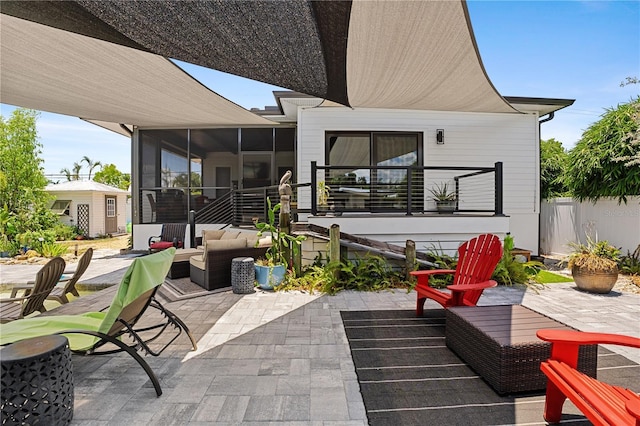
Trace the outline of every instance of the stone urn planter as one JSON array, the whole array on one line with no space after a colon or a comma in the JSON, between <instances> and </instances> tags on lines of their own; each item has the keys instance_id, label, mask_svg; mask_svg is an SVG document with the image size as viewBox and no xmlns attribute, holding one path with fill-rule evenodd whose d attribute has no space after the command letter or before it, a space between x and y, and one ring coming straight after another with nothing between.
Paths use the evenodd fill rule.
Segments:
<instances>
[{"instance_id":1,"label":"stone urn planter","mask_svg":"<svg viewBox=\"0 0 640 426\"><path fill-rule=\"evenodd\" d=\"M597 241L587 238L587 244L573 244L574 252L569 256L568 265L572 272L575 284L579 290L596 293L604 294L610 292L616 283L618 275L618 261L620 254L619 249L611 245L606 241Z\"/></svg>"},{"instance_id":2,"label":"stone urn planter","mask_svg":"<svg viewBox=\"0 0 640 426\"><path fill-rule=\"evenodd\" d=\"M579 290L596 293L605 294L610 292L615 285L618 277L618 272L617 268L612 270L590 271L585 268L574 266L571 271L576 285Z\"/></svg>"}]
</instances>

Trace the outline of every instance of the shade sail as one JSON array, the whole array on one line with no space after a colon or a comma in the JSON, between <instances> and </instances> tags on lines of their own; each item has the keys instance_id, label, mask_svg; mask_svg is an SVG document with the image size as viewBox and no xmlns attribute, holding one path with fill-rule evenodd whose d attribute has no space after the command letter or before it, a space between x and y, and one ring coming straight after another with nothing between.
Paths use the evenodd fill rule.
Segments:
<instances>
[{"instance_id":1,"label":"shade sail","mask_svg":"<svg viewBox=\"0 0 640 426\"><path fill-rule=\"evenodd\" d=\"M497 92L487 77L478 54L465 1L349 1L271 0L237 1L214 0L189 2L112 0L106 1L71 1L3 1L1 13L10 15L84 35L139 52L145 51L253 79L354 107L496 112L516 112ZM77 48L71 44L62 48L69 50ZM106 117L92 117L107 121ZM139 61L133 55L131 61Z\"/></svg>"},{"instance_id":2,"label":"shade sail","mask_svg":"<svg viewBox=\"0 0 640 426\"><path fill-rule=\"evenodd\" d=\"M2 14L0 18L0 101L9 104L105 122L132 124L142 126L158 126L251 125L272 125L272 122L250 112L209 90L167 59L154 54L30 22Z\"/></svg>"}]
</instances>

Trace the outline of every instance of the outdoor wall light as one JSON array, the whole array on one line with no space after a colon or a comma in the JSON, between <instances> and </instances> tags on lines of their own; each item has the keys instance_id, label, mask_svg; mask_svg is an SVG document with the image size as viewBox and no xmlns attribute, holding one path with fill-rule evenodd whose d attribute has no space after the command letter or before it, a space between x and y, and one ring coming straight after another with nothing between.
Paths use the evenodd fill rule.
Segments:
<instances>
[{"instance_id":1,"label":"outdoor wall light","mask_svg":"<svg viewBox=\"0 0 640 426\"><path fill-rule=\"evenodd\" d=\"M436 140L437 144L444 144L444 129L437 129L436 134Z\"/></svg>"}]
</instances>

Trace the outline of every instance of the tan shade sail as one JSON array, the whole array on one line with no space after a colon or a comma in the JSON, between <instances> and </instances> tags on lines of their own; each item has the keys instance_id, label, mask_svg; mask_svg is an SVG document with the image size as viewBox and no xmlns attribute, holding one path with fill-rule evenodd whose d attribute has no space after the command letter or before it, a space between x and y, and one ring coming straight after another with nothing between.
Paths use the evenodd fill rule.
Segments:
<instances>
[{"instance_id":1,"label":"tan shade sail","mask_svg":"<svg viewBox=\"0 0 640 426\"><path fill-rule=\"evenodd\" d=\"M353 107L365 107L457 111L516 112L496 91L486 75L476 47L466 4L463 0L397 0L314 1L310 0L196 1L132 1L126 0L6 1L2 1L3 22L9 15L68 31L76 36L63 37L59 31L49 33L30 25L2 29L3 56L6 33L19 32L12 41L11 62L15 68L3 82L9 84L4 102L33 104L45 87L65 84L75 77L80 81L60 90L60 96L45 103L46 110L71 111L74 104L89 107L95 84L114 90L96 101L112 105L111 117L106 117L102 108L88 109L85 118L107 121L130 117L125 123L160 126L226 123L247 124L256 122L210 94L205 96L183 76L158 63L162 59L147 52L231 73ZM127 88L138 92L121 99ZM22 69L14 61L27 61ZM30 88L26 81L36 81Z\"/></svg>"},{"instance_id":2,"label":"tan shade sail","mask_svg":"<svg viewBox=\"0 0 640 426\"><path fill-rule=\"evenodd\" d=\"M0 18L0 99L2 103L106 122L119 123L149 127L154 126L170 127L224 125L273 125L271 121L258 116L209 90L167 59L154 54L38 24L2 14Z\"/></svg>"}]
</instances>

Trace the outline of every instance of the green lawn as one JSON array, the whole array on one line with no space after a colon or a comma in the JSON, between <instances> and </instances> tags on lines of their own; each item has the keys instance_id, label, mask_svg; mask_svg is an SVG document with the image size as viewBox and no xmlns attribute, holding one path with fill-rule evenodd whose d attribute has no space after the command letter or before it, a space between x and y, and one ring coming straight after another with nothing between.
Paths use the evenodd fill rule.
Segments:
<instances>
[{"instance_id":1,"label":"green lawn","mask_svg":"<svg viewBox=\"0 0 640 426\"><path fill-rule=\"evenodd\" d=\"M535 278L537 282L545 284L559 283L568 282L573 282L573 278L551 272L544 270L540 270Z\"/></svg>"}]
</instances>

